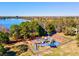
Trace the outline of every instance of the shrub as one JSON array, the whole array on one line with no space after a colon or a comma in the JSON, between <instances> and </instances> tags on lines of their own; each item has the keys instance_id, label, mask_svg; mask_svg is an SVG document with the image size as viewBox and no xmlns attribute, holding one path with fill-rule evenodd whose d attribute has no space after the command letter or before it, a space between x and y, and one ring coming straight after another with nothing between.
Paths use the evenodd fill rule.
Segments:
<instances>
[{"instance_id":1,"label":"shrub","mask_svg":"<svg viewBox=\"0 0 79 59\"><path fill-rule=\"evenodd\" d=\"M0 43L7 43L9 40L9 38L6 33L0 32Z\"/></svg>"},{"instance_id":2,"label":"shrub","mask_svg":"<svg viewBox=\"0 0 79 59\"><path fill-rule=\"evenodd\" d=\"M23 45L18 45L17 48L18 48L22 51L24 52L28 50L28 46L26 45L25 45L21 44Z\"/></svg>"},{"instance_id":3,"label":"shrub","mask_svg":"<svg viewBox=\"0 0 79 59\"><path fill-rule=\"evenodd\" d=\"M1 43L0 46L0 56L3 56L4 55L6 51L3 45Z\"/></svg>"}]
</instances>

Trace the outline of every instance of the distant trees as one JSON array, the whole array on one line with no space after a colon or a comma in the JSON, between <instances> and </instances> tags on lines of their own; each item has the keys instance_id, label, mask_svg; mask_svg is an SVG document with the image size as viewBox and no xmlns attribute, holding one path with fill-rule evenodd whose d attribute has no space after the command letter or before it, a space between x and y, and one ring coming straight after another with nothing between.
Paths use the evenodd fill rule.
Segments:
<instances>
[{"instance_id":1,"label":"distant trees","mask_svg":"<svg viewBox=\"0 0 79 59\"><path fill-rule=\"evenodd\" d=\"M79 24L78 24L77 20L78 22L79 20L72 17L61 17L55 20L52 20L52 22L54 26L56 31L58 32L62 32L67 35L74 35L76 31L78 28L77 28Z\"/></svg>"}]
</instances>

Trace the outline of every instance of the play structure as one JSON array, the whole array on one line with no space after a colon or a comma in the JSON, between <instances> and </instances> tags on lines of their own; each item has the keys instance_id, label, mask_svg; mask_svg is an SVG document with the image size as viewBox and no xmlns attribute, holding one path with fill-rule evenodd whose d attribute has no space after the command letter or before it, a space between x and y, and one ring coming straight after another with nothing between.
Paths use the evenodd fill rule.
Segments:
<instances>
[{"instance_id":1,"label":"play structure","mask_svg":"<svg viewBox=\"0 0 79 59\"><path fill-rule=\"evenodd\" d=\"M61 42L56 41L49 36L47 37L41 38L37 38L36 41L38 42L34 43L34 51L38 51L38 47L41 46L42 47L46 46L50 46L51 48L55 48L59 46L61 43Z\"/></svg>"},{"instance_id":2,"label":"play structure","mask_svg":"<svg viewBox=\"0 0 79 59\"><path fill-rule=\"evenodd\" d=\"M51 47L55 48L60 45L60 42L54 41L53 41L48 45Z\"/></svg>"}]
</instances>

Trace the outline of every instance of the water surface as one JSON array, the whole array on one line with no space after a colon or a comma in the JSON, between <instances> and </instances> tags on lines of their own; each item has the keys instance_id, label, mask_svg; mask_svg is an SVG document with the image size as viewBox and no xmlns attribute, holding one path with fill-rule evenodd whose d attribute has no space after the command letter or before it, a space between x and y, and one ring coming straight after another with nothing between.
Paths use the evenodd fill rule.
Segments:
<instances>
[{"instance_id":1,"label":"water surface","mask_svg":"<svg viewBox=\"0 0 79 59\"><path fill-rule=\"evenodd\" d=\"M17 24L18 25L19 24L28 20L20 19L0 19L0 26L3 26L8 29L12 26L10 25Z\"/></svg>"}]
</instances>

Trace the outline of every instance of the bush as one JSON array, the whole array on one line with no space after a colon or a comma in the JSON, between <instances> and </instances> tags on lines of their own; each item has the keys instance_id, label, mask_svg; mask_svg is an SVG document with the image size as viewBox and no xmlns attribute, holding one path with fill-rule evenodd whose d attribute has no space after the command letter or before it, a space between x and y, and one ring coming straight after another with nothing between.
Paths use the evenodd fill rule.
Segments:
<instances>
[{"instance_id":1,"label":"bush","mask_svg":"<svg viewBox=\"0 0 79 59\"><path fill-rule=\"evenodd\" d=\"M3 45L1 43L0 46L0 56L3 56L6 52L6 51Z\"/></svg>"},{"instance_id":2,"label":"bush","mask_svg":"<svg viewBox=\"0 0 79 59\"><path fill-rule=\"evenodd\" d=\"M64 30L65 34L65 35L69 35L73 36L76 35L75 29L77 28L71 27L65 27L65 32Z\"/></svg>"},{"instance_id":3,"label":"bush","mask_svg":"<svg viewBox=\"0 0 79 59\"><path fill-rule=\"evenodd\" d=\"M28 45L25 45L24 44L16 46L18 50L19 55L20 54L27 51L28 49Z\"/></svg>"},{"instance_id":4,"label":"bush","mask_svg":"<svg viewBox=\"0 0 79 59\"><path fill-rule=\"evenodd\" d=\"M6 33L0 32L0 43L7 43L9 40L9 38Z\"/></svg>"}]
</instances>

